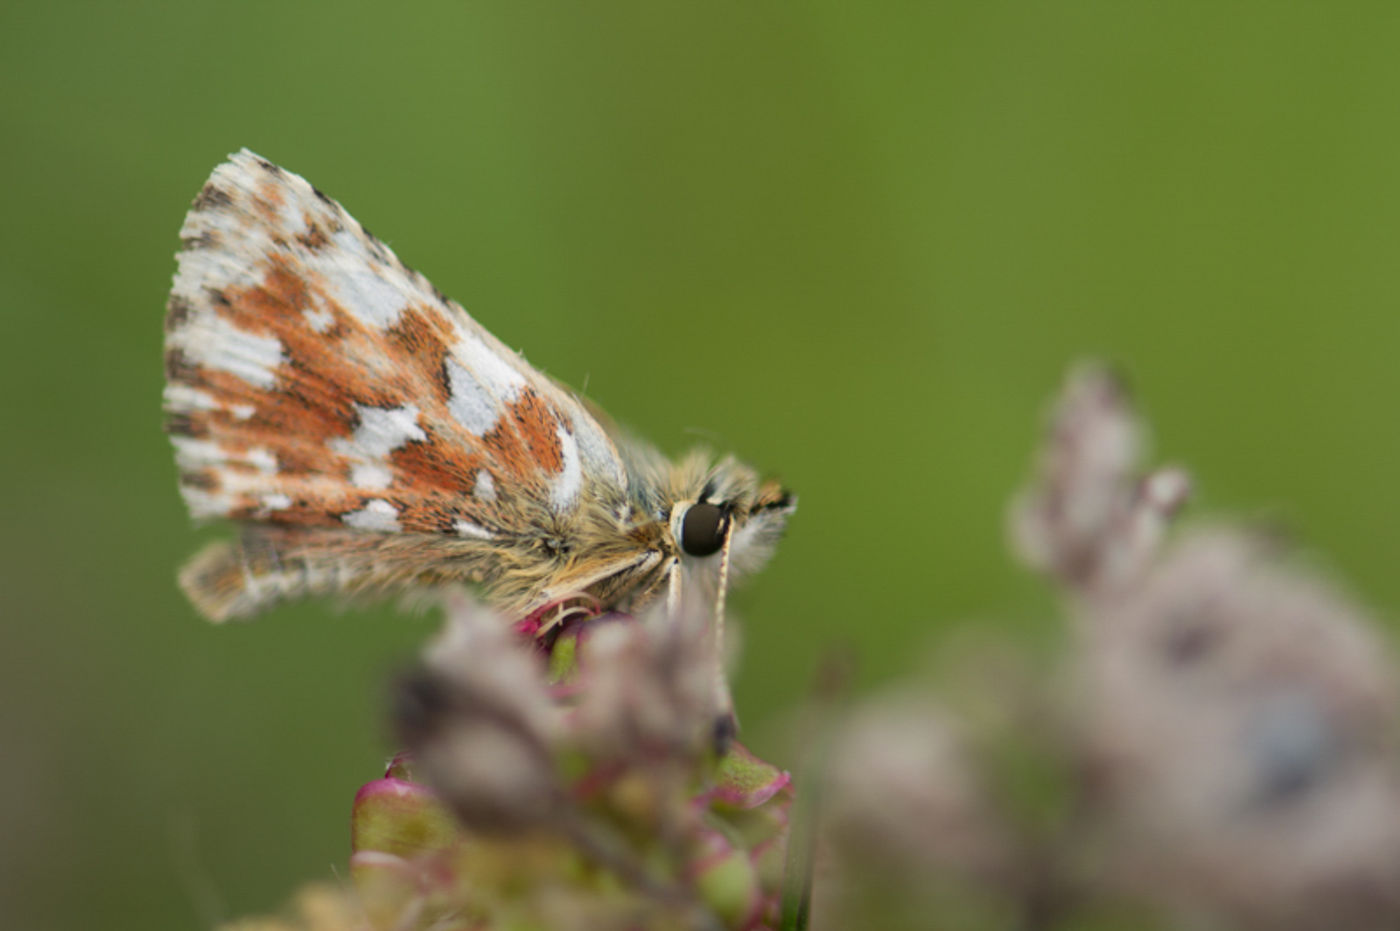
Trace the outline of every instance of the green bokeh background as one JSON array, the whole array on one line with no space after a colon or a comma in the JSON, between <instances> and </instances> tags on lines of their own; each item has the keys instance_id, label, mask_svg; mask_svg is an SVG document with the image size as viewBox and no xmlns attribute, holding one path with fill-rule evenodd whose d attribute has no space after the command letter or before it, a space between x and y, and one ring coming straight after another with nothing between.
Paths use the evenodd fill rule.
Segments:
<instances>
[{"instance_id":1,"label":"green bokeh background","mask_svg":"<svg viewBox=\"0 0 1400 931\"><path fill-rule=\"evenodd\" d=\"M344 866L349 800L389 750L379 725L385 677L433 627L386 608L338 613L322 604L286 608L254 624L214 629L197 619L173 586L174 569L210 532L189 529L160 427L161 322L181 217L213 165L244 144L312 179L506 341L672 452L702 437L786 478L803 502L776 562L735 597L748 625L737 693L749 743L784 762L783 713L806 694L822 655L839 648L858 655L863 688L912 668L923 649L967 628L1038 639L1052 629L1049 598L1004 555L1003 502L1022 476L1043 404L1071 360L1104 355L1129 372L1156 427L1158 453L1194 466L1203 507L1279 515L1383 615L1400 615L1400 435L1394 416L1400 384L1400 7L1387 3L692 4L658 3L220 4L184 2L0 6L0 608L0 912L9 928L188 927L278 905L296 884Z\"/></svg>"}]
</instances>

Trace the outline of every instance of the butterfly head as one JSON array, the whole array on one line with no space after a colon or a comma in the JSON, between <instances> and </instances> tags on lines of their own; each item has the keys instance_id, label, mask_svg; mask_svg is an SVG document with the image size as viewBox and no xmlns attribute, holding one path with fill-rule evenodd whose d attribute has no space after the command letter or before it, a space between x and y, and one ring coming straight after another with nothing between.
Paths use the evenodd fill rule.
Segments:
<instances>
[{"instance_id":1,"label":"butterfly head","mask_svg":"<svg viewBox=\"0 0 1400 931\"><path fill-rule=\"evenodd\" d=\"M726 562L734 571L745 573L761 568L782 535L796 504L796 497L775 481L761 479L752 469L729 457L713 464L702 454L695 454L683 461L673 472L670 499L664 517L674 553L683 567L698 569Z\"/></svg>"}]
</instances>

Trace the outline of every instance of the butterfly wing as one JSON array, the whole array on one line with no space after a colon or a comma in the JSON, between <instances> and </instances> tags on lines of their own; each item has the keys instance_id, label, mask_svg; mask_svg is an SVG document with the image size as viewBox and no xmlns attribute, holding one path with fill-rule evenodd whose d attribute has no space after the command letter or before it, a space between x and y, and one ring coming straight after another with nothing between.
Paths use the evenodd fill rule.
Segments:
<instances>
[{"instance_id":1,"label":"butterfly wing","mask_svg":"<svg viewBox=\"0 0 1400 931\"><path fill-rule=\"evenodd\" d=\"M186 218L166 325L166 411L185 500L194 517L256 522L258 539L215 560L206 552L202 574L231 592L240 572L251 584L265 568L255 557L272 540L274 568L302 541L321 540L359 552L372 544L326 531L428 536L488 564L490 555L563 533L590 508L626 513L628 473L614 443L576 397L529 366L307 181L245 150L214 170ZM310 592L312 578L333 569L353 582L360 564L343 553L299 569ZM253 599L237 607L226 598L200 605L209 614L250 613L269 599ZM284 579L282 595L301 592Z\"/></svg>"}]
</instances>

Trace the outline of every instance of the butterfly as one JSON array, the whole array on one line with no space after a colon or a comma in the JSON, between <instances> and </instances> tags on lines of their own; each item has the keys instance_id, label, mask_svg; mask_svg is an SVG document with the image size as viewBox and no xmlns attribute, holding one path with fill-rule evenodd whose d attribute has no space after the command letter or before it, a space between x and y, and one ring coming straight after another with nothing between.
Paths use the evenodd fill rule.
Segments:
<instances>
[{"instance_id":1,"label":"butterfly","mask_svg":"<svg viewBox=\"0 0 1400 931\"><path fill-rule=\"evenodd\" d=\"M636 611L659 597L711 597L721 618L728 580L764 564L796 506L795 496L736 460L697 450L674 462L617 426L589 402L530 366L309 182L244 149L214 170L185 218L166 322L164 408L185 502L193 518L236 521L238 538L210 544L180 571L180 585L201 614L215 621L249 617L289 599L317 596L380 596L473 583L501 615L547 627L573 609Z\"/></svg>"}]
</instances>

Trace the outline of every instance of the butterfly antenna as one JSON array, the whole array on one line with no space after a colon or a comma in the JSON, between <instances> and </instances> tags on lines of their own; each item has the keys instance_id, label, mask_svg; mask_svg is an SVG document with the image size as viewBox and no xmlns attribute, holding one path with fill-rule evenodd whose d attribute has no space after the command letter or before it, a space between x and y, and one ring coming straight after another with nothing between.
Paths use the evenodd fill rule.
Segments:
<instances>
[{"instance_id":1,"label":"butterfly antenna","mask_svg":"<svg viewBox=\"0 0 1400 931\"><path fill-rule=\"evenodd\" d=\"M715 691L720 707L721 714L728 718L730 729L735 726L734 702L730 691L725 669L725 629L726 613L725 609L730 563L731 542L733 533L733 523L731 520L725 533L721 550L717 593L715 603Z\"/></svg>"},{"instance_id":2,"label":"butterfly antenna","mask_svg":"<svg viewBox=\"0 0 1400 931\"><path fill-rule=\"evenodd\" d=\"M667 613L672 622L678 620L681 607L682 585L679 561L673 558L668 573Z\"/></svg>"}]
</instances>

